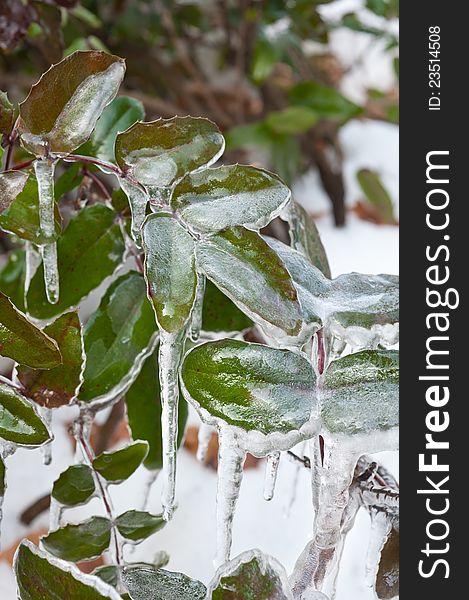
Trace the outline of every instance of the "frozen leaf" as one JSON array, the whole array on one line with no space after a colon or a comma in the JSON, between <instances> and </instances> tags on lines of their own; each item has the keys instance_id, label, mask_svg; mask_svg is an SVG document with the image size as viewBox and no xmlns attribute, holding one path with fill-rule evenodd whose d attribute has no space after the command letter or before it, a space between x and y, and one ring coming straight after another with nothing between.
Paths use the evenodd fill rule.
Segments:
<instances>
[{"instance_id":1,"label":"frozen leaf","mask_svg":"<svg viewBox=\"0 0 469 600\"><path fill-rule=\"evenodd\" d=\"M13 104L9 101L7 93L0 91L0 134L9 135L12 130L14 124L15 118L15 108ZM0 185L0 191L1 189L1 183Z\"/></svg>"},{"instance_id":2,"label":"frozen leaf","mask_svg":"<svg viewBox=\"0 0 469 600\"><path fill-rule=\"evenodd\" d=\"M129 172L134 179L145 186L160 188L167 188L186 174L204 166L212 164L220 157L224 149L224 139L216 125L207 119L190 117L174 117L170 119L161 119L147 123L139 122L123 133L117 136L115 151L117 163L124 172Z\"/></svg>"},{"instance_id":3,"label":"frozen leaf","mask_svg":"<svg viewBox=\"0 0 469 600\"><path fill-rule=\"evenodd\" d=\"M6 171L1 173L0 174L0 213L3 213L11 204L23 190L28 179L28 174L20 171Z\"/></svg>"},{"instance_id":4,"label":"frozen leaf","mask_svg":"<svg viewBox=\"0 0 469 600\"><path fill-rule=\"evenodd\" d=\"M143 241L145 252L145 271L147 280L149 284L149 293L154 306L158 323L161 328L170 333L181 330L189 318L195 298L197 279L195 268L194 241L190 234L171 216L167 213L151 214L146 220L143 229Z\"/></svg>"},{"instance_id":5,"label":"frozen leaf","mask_svg":"<svg viewBox=\"0 0 469 600\"><path fill-rule=\"evenodd\" d=\"M107 480L113 483L120 483L128 478L140 465L148 454L149 444L145 441L137 441L121 449L113 452L105 452L96 457L93 461L93 466L98 473Z\"/></svg>"},{"instance_id":6,"label":"frozen leaf","mask_svg":"<svg viewBox=\"0 0 469 600\"><path fill-rule=\"evenodd\" d=\"M91 559L101 555L109 546L110 542L111 523L107 518L95 516L82 523L75 525L70 524L49 534L41 539L42 544L46 550L55 556L67 561L74 562Z\"/></svg>"},{"instance_id":7,"label":"frozen leaf","mask_svg":"<svg viewBox=\"0 0 469 600\"><path fill-rule=\"evenodd\" d=\"M160 390L158 356L158 348L145 361L139 375L126 394L125 399L127 407L127 414L129 426L132 434L132 438L146 440L149 445L149 451L143 463L145 467L151 470L162 470L163 462L161 416L162 410ZM187 403L183 399L179 401L178 418L178 448L182 442L188 414Z\"/></svg>"},{"instance_id":8,"label":"frozen leaf","mask_svg":"<svg viewBox=\"0 0 469 600\"><path fill-rule=\"evenodd\" d=\"M243 311L255 321L281 337L285 335L293 337L300 334L302 325L297 293L290 276L283 264L277 256L257 233L241 227L236 227L208 237L199 241L197 245L197 263L210 280Z\"/></svg>"},{"instance_id":9,"label":"frozen leaf","mask_svg":"<svg viewBox=\"0 0 469 600\"><path fill-rule=\"evenodd\" d=\"M161 569L151 569L149 566L143 566L128 567L124 568L122 575L123 582L129 593L132 600L205 600L207 591L204 585L200 581L194 580L183 574L168 571Z\"/></svg>"},{"instance_id":10,"label":"frozen leaf","mask_svg":"<svg viewBox=\"0 0 469 600\"><path fill-rule=\"evenodd\" d=\"M97 577L86 575L73 565L56 559L41 550L28 541L24 541L18 548L15 558L15 569L19 595L20 600L47 600L58 599L63 600L67 599L80 600L122 600L117 592Z\"/></svg>"},{"instance_id":11,"label":"frozen leaf","mask_svg":"<svg viewBox=\"0 0 469 600\"><path fill-rule=\"evenodd\" d=\"M394 224L395 223L393 202L388 192L382 183L378 175L374 172L368 169L361 169L357 174L357 179L360 186L367 199L376 209L381 220L381 222Z\"/></svg>"},{"instance_id":12,"label":"frozen leaf","mask_svg":"<svg viewBox=\"0 0 469 600\"><path fill-rule=\"evenodd\" d=\"M62 364L49 370L36 370L22 366L18 367L17 374L25 392L34 402L48 408L56 408L69 404L76 398L81 381L84 360L83 351L83 345L80 321L76 310L63 315L43 330L49 337L56 341L62 356Z\"/></svg>"},{"instance_id":13,"label":"frozen leaf","mask_svg":"<svg viewBox=\"0 0 469 600\"><path fill-rule=\"evenodd\" d=\"M288 585L287 576L284 568L277 560L257 550L251 550L244 553L219 568L209 587L209 593L211 600L292 600L292 595Z\"/></svg>"},{"instance_id":14,"label":"frozen leaf","mask_svg":"<svg viewBox=\"0 0 469 600\"><path fill-rule=\"evenodd\" d=\"M195 229L202 232L215 232L238 225L244 225L254 228L262 228L279 214L290 198L291 192L280 179L267 171L248 166L234 165L203 170L185 177L174 188L171 203L172 208L178 211L186 222Z\"/></svg>"},{"instance_id":15,"label":"frozen leaf","mask_svg":"<svg viewBox=\"0 0 469 600\"><path fill-rule=\"evenodd\" d=\"M161 515L154 515L143 511L130 510L116 517L116 525L119 532L124 538L137 542L145 539L161 529L166 525L166 522Z\"/></svg>"},{"instance_id":16,"label":"frozen leaf","mask_svg":"<svg viewBox=\"0 0 469 600\"><path fill-rule=\"evenodd\" d=\"M321 416L325 426L331 433L345 433L354 434L388 430L398 425L399 407L399 351L369 350L349 355L332 362L325 374L321 395L322 399Z\"/></svg>"},{"instance_id":17,"label":"frozen leaf","mask_svg":"<svg viewBox=\"0 0 469 600\"><path fill-rule=\"evenodd\" d=\"M181 372L184 394L202 414L205 421L208 413L212 419L219 419L248 431L254 430L267 434L275 432L285 433L298 430L309 421L316 404L315 382L316 378L311 365L304 357L287 350L280 350L257 344L225 339L220 341L205 343L193 349L186 355Z\"/></svg>"},{"instance_id":18,"label":"frozen leaf","mask_svg":"<svg viewBox=\"0 0 469 600\"><path fill-rule=\"evenodd\" d=\"M56 342L31 323L24 315L15 308L7 296L0 292L0 355L11 358L18 363L34 368L43 369L50 369L61 364L62 358Z\"/></svg>"},{"instance_id":19,"label":"frozen leaf","mask_svg":"<svg viewBox=\"0 0 469 600\"><path fill-rule=\"evenodd\" d=\"M290 100L294 105L305 106L315 112L319 118L332 119L342 121L358 116L363 111L360 107L347 99L337 90L314 81L304 81L294 85L290 92Z\"/></svg>"},{"instance_id":20,"label":"frozen leaf","mask_svg":"<svg viewBox=\"0 0 469 600\"><path fill-rule=\"evenodd\" d=\"M107 397L116 397L125 391L136 377L145 358L151 350L156 330L156 325L152 307L147 298L147 290L143 276L136 272L132 271L120 277L109 287L102 299L99 307L90 317L84 329L84 345L87 358L83 384L80 390L79 399L84 402L96 402Z\"/></svg>"},{"instance_id":21,"label":"frozen leaf","mask_svg":"<svg viewBox=\"0 0 469 600\"><path fill-rule=\"evenodd\" d=\"M72 219L57 244L58 264L61 291L59 301L55 304L49 304L45 292L43 280L43 267L40 266L32 279L27 296L28 312L37 318L46 319L62 313L70 307L75 306L107 277L111 275L122 262L125 249L125 245L121 230L116 220L117 215L113 210L103 205L96 204L87 207Z\"/></svg>"},{"instance_id":22,"label":"frozen leaf","mask_svg":"<svg viewBox=\"0 0 469 600\"><path fill-rule=\"evenodd\" d=\"M388 538L381 552L381 555L378 572L376 577L375 590L379 600L390 600L399 596L399 574L400 554L399 531L393 528L390 533Z\"/></svg>"},{"instance_id":23,"label":"frozen leaf","mask_svg":"<svg viewBox=\"0 0 469 600\"><path fill-rule=\"evenodd\" d=\"M242 331L252 327L253 323L244 313L240 311L234 303L214 285L211 281L207 281L203 300L202 319L202 330L209 332L229 332Z\"/></svg>"},{"instance_id":24,"label":"frozen leaf","mask_svg":"<svg viewBox=\"0 0 469 600\"><path fill-rule=\"evenodd\" d=\"M71 466L63 472L54 483L52 493L52 497L64 506L73 506L86 503L91 498L95 490L95 484L91 468L84 464L77 464Z\"/></svg>"},{"instance_id":25,"label":"frozen leaf","mask_svg":"<svg viewBox=\"0 0 469 600\"><path fill-rule=\"evenodd\" d=\"M0 291L6 295L19 310L24 311L25 278L26 274L25 250L12 250L8 256L7 261L0 272Z\"/></svg>"},{"instance_id":26,"label":"frozen leaf","mask_svg":"<svg viewBox=\"0 0 469 600\"><path fill-rule=\"evenodd\" d=\"M125 64L122 59L104 52L92 51L74 53L51 67L31 89L30 94L20 106L19 130L22 142L27 150L38 156L50 154L65 155L73 151L88 139L105 107L109 104L116 94L125 73Z\"/></svg>"},{"instance_id":27,"label":"frozen leaf","mask_svg":"<svg viewBox=\"0 0 469 600\"><path fill-rule=\"evenodd\" d=\"M13 388L4 383L0 383L0 438L8 442L24 446L39 446L51 440L51 436L46 425L38 415L32 403Z\"/></svg>"},{"instance_id":28,"label":"frozen leaf","mask_svg":"<svg viewBox=\"0 0 469 600\"><path fill-rule=\"evenodd\" d=\"M0 214L0 228L8 232L15 234L19 237L37 244L42 244L57 239L61 232L61 218L57 206L54 207L54 230L52 235L45 236L41 230L39 220L39 200L37 180L31 172L28 177L21 190L11 203L8 208Z\"/></svg>"}]
</instances>

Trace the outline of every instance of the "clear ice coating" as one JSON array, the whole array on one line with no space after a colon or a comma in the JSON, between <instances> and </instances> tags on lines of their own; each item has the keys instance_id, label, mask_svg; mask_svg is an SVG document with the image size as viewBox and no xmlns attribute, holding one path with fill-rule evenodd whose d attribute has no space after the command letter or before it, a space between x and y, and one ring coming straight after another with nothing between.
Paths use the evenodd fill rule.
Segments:
<instances>
[{"instance_id":1,"label":"clear ice coating","mask_svg":"<svg viewBox=\"0 0 469 600\"><path fill-rule=\"evenodd\" d=\"M201 422L198 433L198 444L196 457L199 462L204 462L207 454L209 444L213 431L212 427Z\"/></svg>"},{"instance_id":2,"label":"clear ice coating","mask_svg":"<svg viewBox=\"0 0 469 600\"><path fill-rule=\"evenodd\" d=\"M131 235L138 247L142 247L142 239L141 228L146 215L146 209L149 198L147 191L141 186L130 182L123 177L119 179L120 186L128 198L131 211Z\"/></svg>"},{"instance_id":3,"label":"clear ice coating","mask_svg":"<svg viewBox=\"0 0 469 600\"><path fill-rule=\"evenodd\" d=\"M281 452L276 452L268 455L267 458L265 470L264 497L265 500L268 501L272 500L274 496L275 488L280 460Z\"/></svg>"},{"instance_id":4,"label":"clear ice coating","mask_svg":"<svg viewBox=\"0 0 469 600\"><path fill-rule=\"evenodd\" d=\"M46 425L50 432L53 418L53 411L49 409L43 407L39 407L38 411L43 421ZM49 466L52 462L52 442L41 447L41 451L43 458L44 465Z\"/></svg>"},{"instance_id":5,"label":"clear ice coating","mask_svg":"<svg viewBox=\"0 0 469 600\"><path fill-rule=\"evenodd\" d=\"M202 325L203 311L203 306L206 284L206 279L203 274L199 273L197 277L197 284L196 295L191 315L190 330L190 339L195 342L199 339Z\"/></svg>"},{"instance_id":6,"label":"clear ice coating","mask_svg":"<svg viewBox=\"0 0 469 600\"><path fill-rule=\"evenodd\" d=\"M48 159L39 159L34 162L34 167L38 185L39 203L39 224L41 237L52 240L55 232L55 221L54 212L55 208L54 197L54 182L55 162ZM57 249L55 241L41 246L41 252L44 269L44 277L46 293L48 301L53 304L57 303L59 298L59 279L57 259Z\"/></svg>"},{"instance_id":7,"label":"clear ice coating","mask_svg":"<svg viewBox=\"0 0 469 600\"><path fill-rule=\"evenodd\" d=\"M392 528L392 524L386 513L372 509L370 512L371 518L371 528L370 537L365 568L365 575L367 583L370 587L374 586L378 570L382 550Z\"/></svg>"},{"instance_id":8,"label":"clear ice coating","mask_svg":"<svg viewBox=\"0 0 469 600\"><path fill-rule=\"evenodd\" d=\"M139 565L137 564L123 568L122 577L124 584L133 600L206 600L206 588L200 581L194 580L181 573L171 572L164 569L157 569L145 564Z\"/></svg>"}]
</instances>

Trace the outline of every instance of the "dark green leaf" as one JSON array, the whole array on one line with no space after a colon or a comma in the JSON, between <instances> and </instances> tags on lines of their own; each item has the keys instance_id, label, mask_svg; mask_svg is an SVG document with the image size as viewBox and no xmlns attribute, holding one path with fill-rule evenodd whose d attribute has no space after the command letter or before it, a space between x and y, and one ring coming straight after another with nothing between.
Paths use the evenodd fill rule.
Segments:
<instances>
[{"instance_id":1,"label":"dark green leaf","mask_svg":"<svg viewBox=\"0 0 469 600\"><path fill-rule=\"evenodd\" d=\"M149 446L147 442L139 440L130 444L119 450L111 452L105 452L96 457L93 461L93 466L105 479L114 483L120 483L128 478L140 465L148 454Z\"/></svg>"},{"instance_id":2,"label":"dark green leaf","mask_svg":"<svg viewBox=\"0 0 469 600\"><path fill-rule=\"evenodd\" d=\"M61 355L56 343L28 320L24 315L15 308L7 296L0 292L0 355L11 358L18 363L34 368L48 369L58 366L62 360Z\"/></svg>"},{"instance_id":3,"label":"dark green leaf","mask_svg":"<svg viewBox=\"0 0 469 600\"><path fill-rule=\"evenodd\" d=\"M143 463L145 467L151 470L162 470L163 463L162 453L161 406L158 357L158 348L146 360L139 375L127 392L125 397L127 408L128 423L132 434L132 438L146 440L149 445L149 451ZM178 415L178 448L182 442L188 415L188 405L181 397L179 404Z\"/></svg>"},{"instance_id":4,"label":"dark green leaf","mask_svg":"<svg viewBox=\"0 0 469 600\"><path fill-rule=\"evenodd\" d=\"M88 52L76 52L50 68L32 88L29 95L20 106L19 130L22 142L26 149L36 155L46 155L48 151L57 154L68 154L77 148L88 139L104 109L116 95L125 71L125 64L122 59L103 52L92 51Z\"/></svg>"},{"instance_id":5,"label":"dark green leaf","mask_svg":"<svg viewBox=\"0 0 469 600\"><path fill-rule=\"evenodd\" d=\"M298 430L308 421L317 402L315 387L316 378L311 364L302 356L287 350L280 350L257 344L225 339L217 342L209 342L196 347L187 354L182 367L181 374L184 394L195 406L209 412L212 417L218 418L249 431L259 431L265 434L276 432L285 433Z\"/></svg>"},{"instance_id":6,"label":"dark green leaf","mask_svg":"<svg viewBox=\"0 0 469 600\"><path fill-rule=\"evenodd\" d=\"M57 304L50 304L46 297L44 286L44 277L42 264L38 269L31 282L27 297L28 311L37 318L46 319L61 313L71 307L75 306L107 277L111 275L122 262L125 250L125 245L121 230L116 220L116 212L105 206L97 204L84 209L72 219L57 244L59 277L60 281L60 297Z\"/></svg>"},{"instance_id":7,"label":"dark green leaf","mask_svg":"<svg viewBox=\"0 0 469 600\"><path fill-rule=\"evenodd\" d=\"M36 412L33 404L13 388L4 383L0 383L0 438L8 442L26 446L39 446L52 439L47 427L43 422Z\"/></svg>"},{"instance_id":8,"label":"dark green leaf","mask_svg":"<svg viewBox=\"0 0 469 600\"><path fill-rule=\"evenodd\" d=\"M71 466L63 472L54 483L52 493L53 498L65 506L73 506L85 503L91 498L95 490L95 484L91 469L86 464L77 464Z\"/></svg>"},{"instance_id":9,"label":"dark green leaf","mask_svg":"<svg viewBox=\"0 0 469 600\"><path fill-rule=\"evenodd\" d=\"M57 202L61 199L63 195L72 191L80 185L83 179L82 164L78 163L68 164L66 168L54 184L54 195Z\"/></svg>"},{"instance_id":10,"label":"dark green leaf","mask_svg":"<svg viewBox=\"0 0 469 600\"><path fill-rule=\"evenodd\" d=\"M0 134L9 135L13 127L15 118L15 109L14 105L10 102L8 98L7 93L0 91Z\"/></svg>"},{"instance_id":11,"label":"dark green leaf","mask_svg":"<svg viewBox=\"0 0 469 600\"><path fill-rule=\"evenodd\" d=\"M400 560L400 540L399 531L393 528L382 550L375 586L376 593L379 600L390 600L399 596L399 582Z\"/></svg>"},{"instance_id":12,"label":"dark green leaf","mask_svg":"<svg viewBox=\"0 0 469 600\"><path fill-rule=\"evenodd\" d=\"M164 527L166 523L162 515L154 515L143 511L130 510L118 516L116 520L116 525L121 535L128 540L136 541L140 541L150 536Z\"/></svg>"},{"instance_id":13,"label":"dark green leaf","mask_svg":"<svg viewBox=\"0 0 469 600\"><path fill-rule=\"evenodd\" d=\"M28 179L28 174L20 171L6 171L1 173L0 174L0 213L3 213L11 204L23 190Z\"/></svg>"},{"instance_id":14,"label":"dark green leaf","mask_svg":"<svg viewBox=\"0 0 469 600\"><path fill-rule=\"evenodd\" d=\"M62 364L50 370L35 370L21 365L17 371L19 380L22 384L26 394L38 404L50 408L57 408L71 403L76 397L81 381L82 371L84 366L83 345L80 320L77 312L73 311L63 315L50 325L44 328L44 332L51 338L56 341L62 356Z\"/></svg>"},{"instance_id":15,"label":"dark green leaf","mask_svg":"<svg viewBox=\"0 0 469 600\"><path fill-rule=\"evenodd\" d=\"M290 92L290 99L293 104L297 105L306 106L316 113L319 118L324 118L344 121L357 116L362 112L361 108L344 97L341 93L334 89L314 81L304 81L295 85Z\"/></svg>"},{"instance_id":16,"label":"dark green leaf","mask_svg":"<svg viewBox=\"0 0 469 600\"><path fill-rule=\"evenodd\" d=\"M20 600L122 600L114 589L104 583L94 576L86 575L73 565L57 560L41 550L28 541L23 541L17 551L15 558L15 568Z\"/></svg>"},{"instance_id":17,"label":"dark green leaf","mask_svg":"<svg viewBox=\"0 0 469 600\"><path fill-rule=\"evenodd\" d=\"M214 285L211 281L207 280L203 303L202 324L202 330L209 332L231 332L242 331L252 327L253 323L244 313L240 311L234 303Z\"/></svg>"},{"instance_id":18,"label":"dark green leaf","mask_svg":"<svg viewBox=\"0 0 469 600\"><path fill-rule=\"evenodd\" d=\"M394 18L399 16L399 0L366 0L366 7L377 15L389 19Z\"/></svg>"},{"instance_id":19,"label":"dark green leaf","mask_svg":"<svg viewBox=\"0 0 469 600\"><path fill-rule=\"evenodd\" d=\"M122 578L132 600L205 600L207 591L204 585L199 581L191 579L187 576L181 573L170 572L162 569L152 569L147 566L124 567Z\"/></svg>"},{"instance_id":20,"label":"dark green leaf","mask_svg":"<svg viewBox=\"0 0 469 600\"><path fill-rule=\"evenodd\" d=\"M270 40L266 35L257 35L251 66L251 76L255 83L260 84L270 75L279 59L279 49L275 42Z\"/></svg>"},{"instance_id":21,"label":"dark green leaf","mask_svg":"<svg viewBox=\"0 0 469 600\"><path fill-rule=\"evenodd\" d=\"M74 562L91 559L100 555L109 547L110 541L111 523L107 518L95 516L82 523L75 525L70 524L41 538L41 542L47 551L64 560Z\"/></svg>"},{"instance_id":22,"label":"dark green leaf","mask_svg":"<svg viewBox=\"0 0 469 600\"><path fill-rule=\"evenodd\" d=\"M124 391L137 375L143 361L152 347L156 329L155 317L150 303L147 298L146 282L139 273L132 271L117 279L108 289L102 299L99 307L90 317L84 329L84 343L87 361L79 397L84 402L98 401L108 397L116 397Z\"/></svg>"},{"instance_id":23,"label":"dark green leaf","mask_svg":"<svg viewBox=\"0 0 469 600\"><path fill-rule=\"evenodd\" d=\"M248 146L270 146L275 140L271 130L266 125L264 121L258 121L258 122L250 124L235 126L229 131L226 137L226 142L228 150L234 150Z\"/></svg>"},{"instance_id":24,"label":"dark green leaf","mask_svg":"<svg viewBox=\"0 0 469 600\"><path fill-rule=\"evenodd\" d=\"M24 311L25 279L26 273L25 250L13 250L9 253L7 261L0 273L0 291L10 298L13 303L19 310Z\"/></svg>"},{"instance_id":25,"label":"dark green leaf","mask_svg":"<svg viewBox=\"0 0 469 600\"><path fill-rule=\"evenodd\" d=\"M238 225L244 225L256 228L263 227L279 214L290 198L290 191L279 178L264 170L242 165L233 165L210 169L206 169L183 178L174 189L171 204L173 209L177 210L189 225L202 232L214 232Z\"/></svg>"},{"instance_id":26,"label":"dark green leaf","mask_svg":"<svg viewBox=\"0 0 469 600\"><path fill-rule=\"evenodd\" d=\"M300 334L302 325L297 294L290 276L283 264L277 256L257 233L240 227L236 227L201 240L197 246L197 264L206 275L244 312L261 325L277 334L292 336Z\"/></svg>"},{"instance_id":27,"label":"dark green leaf","mask_svg":"<svg viewBox=\"0 0 469 600\"><path fill-rule=\"evenodd\" d=\"M294 135L303 133L307 131L317 122L318 118L317 114L312 110L305 106L290 106L283 110L269 113L265 120L266 124L274 133L282 135Z\"/></svg>"},{"instance_id":28,"label":"dark green leaf","mask_svg":"<svg viewBox=\"0 0 469 600\"><path fill-rule=\"evenodd\" d=\"M143 227L143 241L145 252L145 271L151 297L159 326L167 332L174 332L182 329L189 318L195 298L197 279L195 268L194 241L190 234L171 216L165 213L151 214L146 220Z\"/></svg>"},{"instance_id":29,"label":"dark green leaf","mask_svg":"<svg viewBox=\"0 0 469 600\"><path fill-rule=\"evenodd\" d=\"M368 169L361 169L357 174L357 179L360 186L367 199L376 209L383 222L388 223L395 223L393 203L391 197L379 178L378 174Z\"/></svg>"}]
</instances>

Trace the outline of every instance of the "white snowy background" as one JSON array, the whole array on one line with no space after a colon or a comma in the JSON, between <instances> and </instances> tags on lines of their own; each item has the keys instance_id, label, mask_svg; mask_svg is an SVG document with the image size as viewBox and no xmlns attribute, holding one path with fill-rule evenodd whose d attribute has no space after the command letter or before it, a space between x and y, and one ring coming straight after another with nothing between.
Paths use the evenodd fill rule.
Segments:
<instances>
[{"instance_id":1,"label":"white snowy background","mask_svg":"<svg viewBox=\"0 0 469 600\"><path fill-rule=\"evenodd\" d=\"M263 500L263 464L245 472L234 528L233 557L247 549L258 548L278 559L290 574L298 556L311 536L312 512L309 471L299 468L284 456L281 461L275 497L270 503ZM161 549L170 554L169 569L186 573L207 583L213 575L212 561L215 550L215 509L216 473L200 464L185 449L179 453L177 484L178 507L173 520L161 531L139 546L129 557L132 561L149 560ZM19 537L49 524L47 514L43 514L28 529L20 524L19 515L34 500L50 490L52 483L73 458L70 442L64 427L58 426L53 444L53 463L44 467L40 452L20 450L8 460L8 483L2 528L2 548L6 548ZM352 271L367 273L398 273L398 227L379 226L360 220L352 212L344 229L335 229L329 216L321 218L318 225L331 265L333 276ZM398 213L398 127L380 122L355 121L343 128L341 135L347 191L347 204L351 207L361 196L354 174L361 168L371 168L379 173L392 196ZM352 100L362 101L366 87L388 90L394 79L390 59L379 42L370 45L369 36L338 30L332 34L331 47L346 67L360 57L361 63L344 79L343 90ZM363 578L370 525L368 516L361 510L354 528L347 540L339 582L337 600L371 600L375 597ZM141 508L147 473L141 467L124 485L110 487L116 511L122 512L131 508ZM316 214L329 210L329 202L321 188L316 173L307 173L294 187L294 197ZM0 599L16 600L16 588L10 566L5 562L0 562ZM342 0L324 7L324 12L333 16L354 9L362 3L358 0ZM88 506L66 513L71 522L91 514L101 514L102 509L98 500L93 500ZM376 457L398 477L397 453L382 453ZM160 512L160 482L156 481L150 494L149 510ZM60 409L55 416L56 422L69 422L75 414L72 409ZM197 416L191 415L191 422L197 422Z\"/></svg>"}]
</instances>

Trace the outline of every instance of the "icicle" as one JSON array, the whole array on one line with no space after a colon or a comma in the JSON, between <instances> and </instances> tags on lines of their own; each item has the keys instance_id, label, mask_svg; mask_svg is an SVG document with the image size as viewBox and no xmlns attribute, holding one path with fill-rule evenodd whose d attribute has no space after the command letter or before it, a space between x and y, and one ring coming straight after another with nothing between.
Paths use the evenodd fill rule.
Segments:
<instances>
[{"instance_id":1,"label":"icicle","mask_svg":"<svg viewBox=\"0 0 469 600\"><path fill-rule=\"evenodd\" d=\"M25 269L25 296L24 300L26 305L26 296L29 289L30 283L40 263L40 257L34 246L31 242L26 242L25 247L26 254Z\"/></svg>"},{"instance_id":2,"label":"icicle","mask_svg":"<svg viewBox=\"0 0 469 600\"><path fill-rule=\"evenodd\" d=\"M264 494L264 499L268 501L272 500L274 496L275 486L277 478L279 464L280 462L280 452L275 452L268 455L267 458L265 473Z\"/></svg>"},{"instance_id":3,"label":"icicle","mask_svg":"<svg viewBox=\"0 0 469 600\"><path fill-rule=\"evenodd\" d=\"M321 482L323 467L322 462L320 437L318 435L310 440L311 470L312 497L313 507L316 515L319 507L319 501L321 486Z\"/></svg>"},{"instance_id":4,"label":"icicle","mask_svg":"<svg viewBox=\"0 0 469 600\"><path fill-rule=\"evenodd\" d=\"M206 279L203 274L199 273L198 275L197 282L196 297L192 311L190 329L190 337L192 341L196 342L199 338L202 325L203 309L203 302L205 293Z\"/></svg>"},{"instance_id":5,"label":"icicle","mask_svg":"<svg viewBox=\"0 0 469 600\"><path fill-rule=\"evenodd\" d=\"M218 480L217 485L217 552L214 562L216 568L229 560L232 543L232 533L233 521L243 475L243 467L246 455L244 448L240 446L237 436L229 426L224 425L219 428Z\"/></svg>"},{"instance_id":6,"label":"icicle","mask_svg":"<svg viewBox=\"0 0 469 600\"><path fill-rule=\"evenodd\" d=\"M204 462L207 454L209 444L213 431L212 427L201 422L198 433L198 444L196 457L199 462Z\"/></svg>"},{"instance_id":7,"label":"icicle","mask_svg":"<svg viewBox=\"0 0 469 600\"><path fill-rule=\"evenodd\" d=\"M141 228L146 215L146 209L149 198L147 192L140 186L130 183L124 178L120 178L119 181L121 187L127 196L130 205L132 218L131 229L132 237L138 247L142 247Z\"/></svg>"},{"instance_id":8,"label":"icicle","mask_svg":"<svg viewBox=\"0 0 469 600\"><path fill-rule=\"evenodd\" d=\"M39 412L48 429L52 430L53 411L44 407L40 407ZM52 462L52 442L42 446L41 451L43 457L43 461L44 465L49 466Z\"/></svg>"},{"instance_id":9,"label":"icicle","mask_svg":"<svg viewBox=\"0 0 469 600\"><path fill-rule=\"evenodd\" d=\"M392 528L391 522L385 512L375 511L371 511L371 530L365 569L365 575L368 586L373 587L375 583L376 575L378 570L381 552Z\"/></svg>"},{"instance_id":10,"label":"icicle","mask_svg":"<svg viewBox=\"0 0 469 600\"><path fill-rule=\"evenodd\" d=\"M35 172L38 184L39 202L39 223L40 231L43 237L52 239L55 232L55 223L54 212L55 208L54 197L54 180L55 162L48 159L39 159L34 162ZM57 252L56 243L52 242L41 246L41 251L44 269L44 278L47 298L50 303L54 304L58 302L59 296L59 279L57 261Z\"/></svg>"},{"instance_id":11,"label":"icicle","mask_svg":"<svg viewBox=\"0 0 469 600\"><path fill-rule=\"evenodd\" d=\"M62 526L62 522L63 506L56 500L51 496L51 500L49 512L49 531L52 532L58 530Z\"/></svg>"},{"instance_id":12,"label":"icicle","mask_svg":"<svg viewBox=\"0 0 469 600\"><path fill-rule=\"evenodd\" d=\"M166 521L171 520L174 510L176 474L177 439L178 431L178 409L179 393L178 372L183 349L183 344L185 332L168 333L161 329L160 334L159 361L162 409L163 465L163 482L162 499L163 515Z\"/></svg>"}]
</instances>

